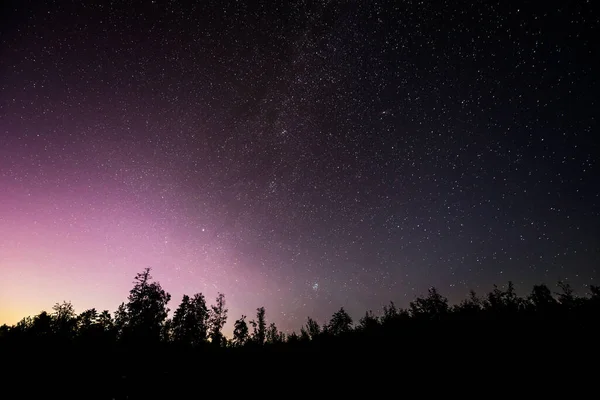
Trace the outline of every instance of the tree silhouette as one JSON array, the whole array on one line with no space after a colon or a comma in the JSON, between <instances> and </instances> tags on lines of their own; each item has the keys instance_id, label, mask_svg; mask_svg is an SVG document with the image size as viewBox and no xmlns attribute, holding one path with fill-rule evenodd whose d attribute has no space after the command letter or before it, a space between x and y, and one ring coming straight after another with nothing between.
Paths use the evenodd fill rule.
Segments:
<instances>
[{"instance_id":1,"label":"tree silhouette","mask_svg":"<svg viewBox=\"0 0 600 400\"><path fill-rule=\"evenodd\" d=\"M339 335L345 333L350 332L352 328L353 320L342 306L338 311L333 314L331 319L327 327L327 332L333 335Z\"/></svg>"},{"instance_id":2,"label":"tree silhouette","mask_svg":"<svg viewBox=\"0 0 600 400\"><path fill-rule=\"evenodd\" d=\"M228 311L225 305L225 298L223 293L219 293L216 299L216 304L211 306L211 309L209 317L209 321L210 325L209 332L211 343L217 346L223 345L223 337L222 330L227 320L227 315Z\"/></svg>"},{"instance_id":3,"label":"tree silhouette","mask_svg":"<svg viewBox=\"0 0 600 400\"><path fill-rule=\"evenodd\" d=\"M543 285L534 285L531 293L528 297L529 302L531 303L535 311L545 314L553 311L558 304L557 300L552 296L552 292L546 285L542 284Z\"/></svg>"},{"instance_id":4,"label":"tree silhouette","mask_svg":"<svg viewBox=\"0 0 600 400\"><path fill-rule=\"evenodd\" d=\"M250 321L253 327L253 331L252 338L254 343L261 345L265 344L266 336L266 327L265 308L261 307L257 309L256 320Z\"/></svg>"},{"instance_id":5,"label":"tree silhouette","mask_svg":"<svg viewBox=\"0 0 600 400\"><path fill-rule=\"evenodd\" d=\"M488 293L486 302L484 303L484 307L489 311L495 312L499 312L503 310L504 303L503 298L504 294L502 290L501 291L495 283L494 283L492 292Z\"/></svg>"},{"instance_id":6,"label":"tree silhouette","mask_svg":"<svg viewBox=\"0 0 600 400\"><path fill-rule=\"evenodd\" d=\"M173 342L173 320L169 318L167 318L162 325L161 330L160 337L162 342L167 343Z\"/></svg>"},{"instance_id":7,"label":"tree silhouette","mask_svg":"<svg viewBox=\"0 0 600 400\"><path fill-rule=\"evenodd\" d=\"M136 275L134 282L134 286L130 291L128 298L128 302L125 306L126 313L125 316L126 322L124 331L125 339L146 342L159 342L160 340L164 321L166 320L169 310L166 306L170 300L171 296L161 288L160 283L151 281L150 268L146 268L143 272Z\"/></svg>"},{"instance_id":8,"label":"tree silhouette","mask_svg":"<svg viewBox=\"0 0 600 400\"><path fill-rule=\"evenodd\" d=\"M562 281L558 281L558 285L562 292L557 293L558 299L559 302L568 309L572 309L576 307L577 299L574 293L574 291L569 283Z\"/></svg>"},{"instance_id":9,"label":"tree silhouette","mask_svg":"<svg viewBox=\"0 0 600 400\"><path fill-rule=\"evenodd\" d=\"M484 301L484 308L488 311L500 318L508 318L506 317L514 318L519 311L523 308L524 303L522 299L516 295L513 283L509 280L506 291L499 289L497 285L494 285L493 291L488 294L486 303Z\"/></svg>"},{"instance_id":10,"label":"tree silhouette","mask_svg":"<svg viewBox=\"0 0 600 400\"><path fill-rule=\"evenodd\" d=\"M363 330L364 331L371 331L378 328L379 324L379 318L373 314L373 310L372 312L371 310L366 312L364 316L359 320L359 329Z\"/></svg>"},{"instance_id":11,"label":"tree silhouette","mask_svg":"<svg viewBox=\"0 0 600 400\"><path fill-rule=\"evenodd\" d=\"M128 328L128 317L126 308L125 303L121 303L115 312L114 323L115 338L119 339L123 339L124 333Z\"/></svg>"},{"instance_id":12,"label":"tree silhouette","mask_svg":"<svg viewBox=\"0 0 600 400\"><path fill-rule=\"evenodd\" d=\"M99 336L102 332L101 327L97 324L98 318L98 314L95 308L84 311L77 317L77 327L78 335L81 339L88 340L97 340Z\"/></svg>"},{"instance_id":13,"label":"tree silhouette","mask_svg":"<svg viewBox=\"0 0 600 400\"><path fill-rule=\"evenodd\" d=\"M53 312L52 317L55 333L56 333L65 340L72 339L75 335L77 327L77 321L73 305L69 302L63 301L63 303L56 303L52 308Z\"/></svg>"},{"instance_id":14,"label":"tree silhouette","mask_svg":"<svg viewBox=\"0 0 600 400\"><path fill-rule=\"evenodd\" d=\"M248 326L246 322L246 316L242 314L241 318L235 321L233 335L233 342L235 346L239 347L243 346L247 343L249 336L249 331Z\"/></svg>"},{"instance_id":15,"label":"tree silhouette","mask_svg":"<svg viewBox=\"0 0 600 400\"><path fill-rule=\"evenodd\" d=\"M0 340L5 339L9 336L11 328L9 325L5 324L4 324L0 326Z\"/></svg>"},{"instance_id":16,"label":"tree silhouette","mask_svg":"<svg viewBox=\"0 0 600 400\"><path fill-rule=\"evenodd\" d=\"M591 284L589 288L590 290L590 300L593 304L597 304L600 300L600 286L592 285Z\"/></svg>"},{"instance_id":17,"label":"tree silhouette","mask_svg":"<svg viewBox=\"0 0 600 400\"><path fill-rule=\"evenodd\" d=\"M188 295L183 295L182 301L174 313L172 324L173 340L179 343L186 344L191 344L191 332L195 325L191 320L190 303L190 299Z\"/></svg>"},{"instance_id":18,"label":"tree silhouette","mask_svg":"<svg viewBox=\"0 0 600 400\"><path fill-rule=\"evenodd\" d=\"M101 328L104 333L109 334L114 331L114 322L109 311L107 310L103 310L98 316L97 322L98 324Z\"/></svg>"},{"instance_id":19,"label":"tree silhouette","mask_svg":"<svg viewBox=\"0 0 600 400\"><path fill-rule=\"evenodd\" d=\"M54 319L58 322L69 321L75 318L75 313L73 305L69 302L63 301L63 303L57 303L52 307L53 311L53 315Z\"/></svg>"},{"instance_id":20,"label":"tree silhouette","mask_svg":"<svg viewBox=\"0 0 600 400\"><path fill-rule=\"evenodd\" d=\"M291 332L287 337L287 343L291 344L292 345L296 344L301 340L296 332Z\"/></svg>"},{"instance_id":21,"label":"tree silhouette","mask_svg":"<svg viewBox=\"0 0 600 400\"><path fill-rule=\"evenodd\" d=\"M410 311L412 316L416 318L429 319L440 319L447 315L449 311L448 299L440 294L435 287L431 287L428 291L428 296L424 298L419 297L410 303Z\"/></svg>"},{"instance_id":22,"label":"tree silhouette","mask_svg":"<svg viewBox=\"0 0 600 400\"><path fill-rule=\"evenodd\" d=\"M507 311L514 314L521 310L523 304L523 300L517 295L512 281L509 281L507 287L506 291L504 293L504 301Z\"/></svg>"},{"instance_id":23,"label":"tree silhouette","mask_svg":"<svg viewBox=\"0 0 600 400\"><path fill-rule=\"evenodd\" d=\"M392 330L397 330L401 324L405 320L409 320L410 316L409 312L403 309L398 309L393 301L390 301L389 305L383 305L383 314L380 319L380 323L385 327Z\"/></svg>"},{"instance_id":24,"label":"tree silhouette","mask_svg":"<svg viewBox=\"0 0 600 400\"><path fill-rule=\"evenodd\" d=\"M308 316L306 326L306 330L311 340L315 340L321 333L321 329L319 325L315 320Z\"/></svg>"},{"instance_id":25,"label":"tree silhouette","mask_svg":"<svg viewBox=\"0 0 600 400\"><path fill-rule=\"evenodd\" d=\"M452 307L452 312L460 318L473 319L477 318L482 310L483 301L477 295L475 291L471 290L470 289L468 298L461 301L459 304Z\"/></svg>"},{"instance_id":26,"label":"tree silhouette","mask_svg":"<svg viewBox=\"0 0 600 400\"><path fill-rule=\"evenodd\" d=\"M305 342L307 342L311 340L310 335L307 330L303 325L300 330L300 341Z\"/></svg>"},{"instance_id":27,"label":"tree silhouette","mask_svg":"<svg viewBox=\"0 0 600 400\"><path fill-rule=\"evenodd\" d=\"M209 329L209 313L204 295L201 293L196 293L192 299L190 305L191 313L193 317L192 320L195 325L195 329L193 329L192 340L192 345L199 345L206 342ZM218 299L219 311L221 314L223 319L221 323L221 329L226 321L227 315L227 310L223 307L225 306L224 297Z\"/></svg>"},{"instance_id":28,"label":"tree silhouette","mask_svg":"<svg viewBox=\"0 0 600 400\"><path fill-rule=\"evenodd\" d=\"M181 303L175 312L172 323L173 340L181 344L196 346L206 343L209 326L209 314L204 295L197 293L191 300L188 295L184 295Z\"/></svg>"},{"instance_id":29,"label":"tree silhouette","mask_svg":"<svg viewBox=\"0 0 600 400\"><path fill-rule=\"evenodd\" d=\"M33 326L33 319L29 316L22 319L17 323L13 329L14 329L16 335L19 335L24 336L30 333Z\"/></svg>"},{"instance_id":30,"label":"tree silhouette","mask_svg":"<svg viewBox=\"0 0 600 400\"><path fill-rule=\"evenodd\" d=\"M46 311L42 311L41 313L34 317L31 326L31 330L33 335L39 338L47 338L53 334L53 326L54 324L53 317L49 315Z\"/></svg>"},{"instance_id":31,"label":"tree silhouette","mask_svg":"<svg viewBox=\"0 0 600 400\"><path fill-rule=\"evenodd\" d=\"M96 309L92 308L84 311L77 317L78 321L78 327L79 331L88 329L96 323L98 318L98 314Z\"/></svg>"},{"instance_id":32,"label":"tree silhouette","mask_svg":"<svg viewBox=\"0 0 600 400\"><path fill-rule=\"evenodd\" d=\"M285 339L285 336L283 332L279 332L279 331L276 326L275 323L271 323L267 329L266 332L266 342L270 344L272 344L283 343Z\"/></svg>"}]
</instances>

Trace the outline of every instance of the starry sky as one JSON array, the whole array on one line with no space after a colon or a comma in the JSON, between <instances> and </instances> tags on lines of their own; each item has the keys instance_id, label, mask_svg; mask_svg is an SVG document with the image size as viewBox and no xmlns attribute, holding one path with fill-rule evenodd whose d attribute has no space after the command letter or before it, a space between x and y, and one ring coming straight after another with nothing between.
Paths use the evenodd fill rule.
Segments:
<instances>
[{"instance_id":1,"label":"starry sky","mask_svg":"<svg viewBox=\"0 0 600 400\"><path fill-rule=\"evenodd\" d=\"M229 311L228 330L241 314L253 316L257 307L266 306L267 319L285 330L299 329L309 315L322 322L343 305L355 318L392 300L402 307L434 285L454 303L474 289L481 294L512 279L522 295L534 284L568 280L578 292L597 282L600 247L600 182L598 129L598 33L600 14L592 1L528 2L296 0L284 1L23 1L5 3L0 28L0 323L14 323L64 300L71 300L79 312L92 307L113 311L126 297L136 273L147 267L173 297L169 307L176 308L183 294L204 293L212 303L219 291L225 293Z\"/></svg>"}]
</instances>

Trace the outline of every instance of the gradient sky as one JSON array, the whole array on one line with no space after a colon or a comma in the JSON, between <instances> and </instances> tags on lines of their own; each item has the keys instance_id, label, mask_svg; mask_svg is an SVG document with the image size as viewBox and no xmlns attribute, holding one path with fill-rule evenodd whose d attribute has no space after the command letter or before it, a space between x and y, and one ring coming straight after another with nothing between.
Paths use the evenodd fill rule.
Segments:
<instances>
[{"instance_id":1,"label":"gradient sky","mask_svg":"<svg viewBox=\"0 0 600 400\"><path fill-rule=\"evenodd\" d=\"M0 34L0 323L11 323L70 299L78 312L91 307L113 311L126 297L136 273L147 267L173 297L169 307L176 308L183 294L204 293L212 303L218 291L225 293L230 315L228 329L242 313L253 317L256 307L266 306L267 318L284 330L298 329L309 315L322 322L342 305L357 319L368 309L378 310L391 299L403 306L433 285L455 302L473 288L481 294L512 279L522 295L535 283L553 284L566 279L580 292L597 281L600 246L600 182L598 132L598 11L589 0L512 6L509 2L325 1L255 2L223 1L180 2L159 0L111 2L9 1L2 11Z\"/></svg>"}]
</instances>

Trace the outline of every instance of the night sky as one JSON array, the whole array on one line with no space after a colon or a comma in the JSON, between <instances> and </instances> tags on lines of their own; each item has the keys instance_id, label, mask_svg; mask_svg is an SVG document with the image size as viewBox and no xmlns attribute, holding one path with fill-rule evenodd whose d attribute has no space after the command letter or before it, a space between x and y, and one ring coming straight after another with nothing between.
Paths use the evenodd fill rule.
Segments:
<instances>
[{"instance_id":1,"label":"night sky","mask_svg":"<svg viewBox=\"0 0 600 400\"><path fill-rule=\"evenodd\" d=\"M254 316L256 307L266 306L267 319L286 331L299 329L309 315L322 322L343 305L356 320L368 309L376 311L392 299L401 307L434 285L454 303L473 289L481 294L512 279L522 296L535 284L568 280L579 293L599 281L600 229L600 186L598 114L598 41L600 14L591 1L536 2L396 1L112 1L13 1L3 6L0 33L0 323L12 324L64 300L72 301L78 312L91 307L113 311L126 298L135 274L146 267L173 297L169 308L175 309L184 294L204 293L211 304L219 291L225 293L230 315L226 333L241 314Z\"/></svg>"}]
</instances>

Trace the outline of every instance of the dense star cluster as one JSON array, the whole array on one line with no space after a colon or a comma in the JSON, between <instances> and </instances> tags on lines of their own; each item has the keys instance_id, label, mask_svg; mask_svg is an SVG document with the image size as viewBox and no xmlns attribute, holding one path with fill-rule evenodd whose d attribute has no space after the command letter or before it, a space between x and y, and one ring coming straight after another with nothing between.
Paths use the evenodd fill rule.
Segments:
<instances>
[{"instance_id":1,"label":"dense star cluster","mask_svg":"<svg viewBox=\"0 0 600 400\"><path fill-rule=\"evenodd\" d=\"M0 23L0 323L12 323L62 300L71 300L79 311L91 307L114 310L126 298L133 275L147 266L173 297L173 309L184 294L204 293L208 299L225 292L232 320L265 305L268 318L284 330L297 329L308 315L324 320L342 305L353 315L394 300L401 306L434 285L451 300L464 298L469 289L483 292L511 280L526 291L534 284L568 280L577 291L597 282L600 215L597 115L599 15L592 1L528 4L506 2L426 1L174 1L80 2L58 1L9 1Z\"/></svg>"}]
</instances>

